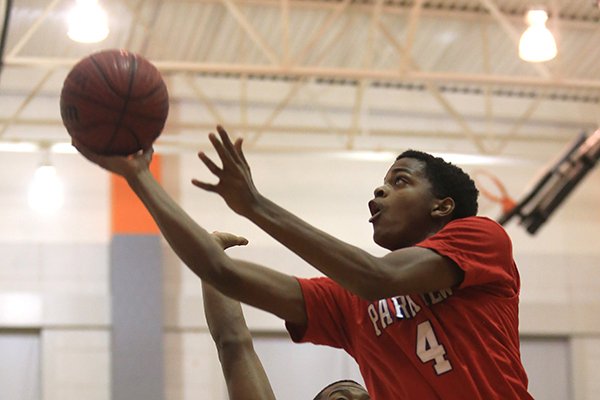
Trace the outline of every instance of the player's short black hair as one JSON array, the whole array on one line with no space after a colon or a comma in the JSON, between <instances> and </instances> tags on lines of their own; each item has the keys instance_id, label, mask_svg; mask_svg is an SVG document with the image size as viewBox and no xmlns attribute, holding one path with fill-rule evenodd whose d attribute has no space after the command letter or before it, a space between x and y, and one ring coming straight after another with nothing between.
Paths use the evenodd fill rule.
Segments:
<instances>
[{"instance_id":1,"label":"player's short black hair","mask_svg":"<svg viewBox=\"0 0 600 400\"><path fill-rule=\"evenodd\" d=\"M313 400L321 400L321 397L325 390L329 388L334 385L341 383L353 383L357 385L363 387L359 383L353 380L347 379L344 379L340 380L333 382L325 387L315 396Z\"/></svg>"},{"instance_id":2,"label":"player's short black hair","mask_svg":"<svg viewBox=\"0 0 600 400\"><path fill-rule=\"evenodd\" d=\"M478 196L479 192L470 176L459 167L448 162L443 159L421 151L413 150L406 150L395 159L410 158L418 160L425 164L425 174L432 187L434 196L441 199L448 197L452 198L455 203L455 208L452 215L452 220L476 215L478 211Z\"/></svg>"}]
</instances>

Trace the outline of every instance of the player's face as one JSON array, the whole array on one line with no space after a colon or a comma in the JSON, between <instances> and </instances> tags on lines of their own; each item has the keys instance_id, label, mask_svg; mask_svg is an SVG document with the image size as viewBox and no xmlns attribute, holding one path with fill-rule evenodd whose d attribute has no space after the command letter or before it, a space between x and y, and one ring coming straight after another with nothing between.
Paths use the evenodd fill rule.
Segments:
<instances>
[{"instance_id":1,"label":"player's face","mask_svg":"<svg viewBox=\"0 0 600 400\"><path fill-rule=\"evenodd\" d=\"M369 202L369 206L372 217L370 219L374 230L373 237L375 242L379 245L390 250L395 250L413 245L423 240L434 233L439 229L438 222L432 217L432 212L439 201L433 195L431 185L425 175L425 162L410 158L402 158L393 164L384 178L384 184L376 188L374 192L374 199Z\"/></svg>"},{"instance_id":2,"label":"player's face","mask_svg":"<svg viewBox=\"0 0 600 400\"><path fill-rule=\"evenodd\" d=\"M353 382L341 382L334 384L324 390L319 398L321 400L369 400L371 399L369 395L363 387Z\"/></svg>"}]
</instances>

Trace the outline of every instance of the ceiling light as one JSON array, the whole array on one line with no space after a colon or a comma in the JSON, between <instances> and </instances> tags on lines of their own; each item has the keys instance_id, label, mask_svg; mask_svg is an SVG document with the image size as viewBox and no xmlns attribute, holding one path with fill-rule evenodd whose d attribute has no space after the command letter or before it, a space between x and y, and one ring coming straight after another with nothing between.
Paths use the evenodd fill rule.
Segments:
<instances>
[{"instance_id":1,"label":"ceiling light","mask_svg":"<svg viewBox=\"0 0 600 400\"><path fill-rule=\"evenodd\" d=\"M29 153L38 151L39 147L38 145L32 142L20 142L4 141L0 141L0 152L8 152Z\"/></svg>"},{"instance_id":2,"label":"ceiling light","mask_svg":"<svg viewBox=\"0 0 600 400\"><path fill-rule=\"evenodd\" d=\"M497 156L456 153L446 153L432 152L431 155L442 158L446 161L456 165L499 165L503 164L512 165L519 163L523 160L514 158ZM355 161L382 162L389 164L393 163L396 158L400 153L388 151L341 151L324 153L326 156Z\"/></svg>"},{"instance_id":3,"label":"ceiling light","mask_svg":"<svg viewBox=\"0 0 600 400\"><path fill-rule=\"evenodd\" d=\"M48 215L52 214L58 210L63 204L64 200L63 186L61 181L57 174L54 166L47 163L42 163L36 170L29 187L28 198L28 203L31 208L41 214Z\"/></svg>"},{"instance_id":4,"label":"ceiling light","mask_svg":"<svg viewBox=\"0 0 600 400\"><path fill-rule=\"evenodd\" d=\"M84 43L96 43L102 41L107 37L109 32L108 23L108 18L106 13L100 6L96 0L77 0L74 8L72 9L68 19L68 35L73 41Z\"/></svg>"},{"instance_id":5,"label":"ceiling light","mask_svg":"<svg viewBox=\"0 0 600 400\"><path fill-rule=\"evenodd\" d=\"M0 296L0 320L9 324L21 325L24 324L38 324L42 317L42 313L43 305L39 295L31 293L12 293L8 293Z\"/></svg>"},{"instance_id":6,"label":"ceiling light","mask_svg":"<svg viewBox=\"0 0 600 400\"><path fill-rule=\"evenodd\" d=\"M521 59L530 62L541 62L548 61L556 57L557 53L557 48L555 40L552 34L548 29L545 24L548 19L548 14L544 9L538 8L528 10L526 16L526 20L529 26L522 35L519 44L519 55Z\"/></svg>"}]
</instances>

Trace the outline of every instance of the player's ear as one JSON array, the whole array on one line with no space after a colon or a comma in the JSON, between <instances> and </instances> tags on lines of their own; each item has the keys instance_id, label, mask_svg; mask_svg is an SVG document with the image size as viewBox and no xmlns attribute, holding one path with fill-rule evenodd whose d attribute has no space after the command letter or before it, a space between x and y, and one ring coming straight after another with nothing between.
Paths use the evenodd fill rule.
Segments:
<instances>
[{"instance_id":1,"label":"player's ear","mask_svg":"<svg viewBox=\"0 0 600 400\"><path fill-rule=\"evenodd\" d=\"M441 218L449 217L455 209L455 204L454 200L450 197L446 197L442 199L436 199L434 202L431 213L432 217Z\"/></svg>"}]
</instances>

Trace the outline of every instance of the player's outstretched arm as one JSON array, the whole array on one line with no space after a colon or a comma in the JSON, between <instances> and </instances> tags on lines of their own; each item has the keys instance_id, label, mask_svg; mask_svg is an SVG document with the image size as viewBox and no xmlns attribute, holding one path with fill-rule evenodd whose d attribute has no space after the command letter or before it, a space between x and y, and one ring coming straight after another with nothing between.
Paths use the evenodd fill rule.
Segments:
<instances>
[{"instance_id":1,"label":"player's outstretched arm","mask_svg":"<svg viewBox=\"0 0 600 400\"><path fill-rule=\"evenodd\" d=\"M230 400L247 400L262 399L266 400L275 399L271 386L259 358L254 349L251 335L247 328L245 320L239 302L225 296L211 286L202 281L203 298L206 317L211 334L216 346Z\"/></svg>"},{"instance_id":2,"label":"player's outstretched arm","mask_svg":"<svg viewBox=\"0 0 600 400\"><path fill-rule=\"evenodd\" d=\"M275 400L275 396L263 367L253 347L252 337L248 328L239 302L225 296L211 286L202 281L204 310L209 330L217 349L228 391L230 400ZM248 242L244 238L226 233L216 232L212 234L223 248L239 245L244 245Z\"/></svg>"},{"instance_id":3,"label":"player's outstretched arm","mask_svg":"<svg viewBox=\"0 0 600 400\"><path fill-rule=\"evenodd\" d=\"M420 248L410 248L392 252L387 257L376 257L361 249L340 240L314 227L271 201L260 194L253 183L250 168L242 150L242 140L231 141L227 133L222 127L217 126L218 136L211 133L209 138L221 161L221 166L216 165L204 152L199 152L199 157L209 170L219 179L218 183L213 184L193 179L192 184L205 190L219 194L233 211L247 218L310 264L349 290L364 298L377 299L393 295L415 293L442 289L455 285L461 277L456 274L457 268L448 260L429 250Z\"/></svg>"},{"instance_id":4,"label":"player's outstretched arm","mask_svg":"<svg viewBox=\"0 0 600 400\"><path fill-rule=\"evenodd\" d=\"M152 149L128 157L112 156L103 156L92 153L77 143L73 144L89 160L107 170L123 176L155 220L162 234L179 257L196 275L226 295L248 304L272 313L288 321L302 324L306 323L306 313L300 286L295 278L256 264L234 260L227 256L215 239L192 219L166 192L149 171L149 166L152 156Z\"/></svg>"}]
</instances>

